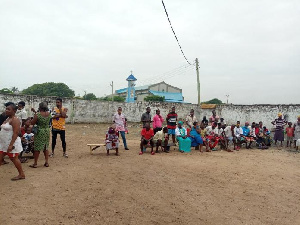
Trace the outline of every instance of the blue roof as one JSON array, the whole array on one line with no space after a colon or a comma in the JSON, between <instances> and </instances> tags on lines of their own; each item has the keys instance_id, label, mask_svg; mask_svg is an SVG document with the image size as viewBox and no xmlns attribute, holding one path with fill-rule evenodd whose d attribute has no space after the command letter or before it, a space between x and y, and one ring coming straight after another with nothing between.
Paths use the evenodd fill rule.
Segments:
<instances>
[{"instance_id":1,"label":"blue roof","mask_svg":"<svg viewBox=\"0 0 300 225\"><path fill-rule=\"evenodd\" d=\"M125 80L130 81L136 81L137 80L132 74Z\"/></svg>"},{"instance_id":2,"label":"blue roof","mask_svg":"<svg viewBox=\"0 0 300 225\"><path fill-rule=\"evenodd\" d=\"M154 95L161 96L161 97L165 97L165 101L167 102L180 103L184 103L183 100L183 98L182 93L165 92L155 91L150 90L148 91Z\"/></svg>"},{"instance_id":3,"label":"blue roof","mask_svg":"<svg viewBox=\"0 0 300 225\"><path fill-rule=\"evenodd\" d=\"M142 90L147 90L149 87L149 85L145 85L143 86L135 87L136 92L137 91ZM129 88L124 88L116 90L116 93L119 94L127 92L127 89Z\"/></svg>"}]
</instances>

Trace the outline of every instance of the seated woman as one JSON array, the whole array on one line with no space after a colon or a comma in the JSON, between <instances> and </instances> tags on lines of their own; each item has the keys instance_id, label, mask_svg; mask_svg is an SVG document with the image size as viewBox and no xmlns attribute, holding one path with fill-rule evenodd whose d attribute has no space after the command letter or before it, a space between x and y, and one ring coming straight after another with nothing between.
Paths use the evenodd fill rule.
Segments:
<instances>
[{"instance_id":1,"label":"seated woman","mask_svg":"<svg viewBox=\"0 0 300 225\"><path fill-rule=\"evenodd\" d=\"M169 153L169 150L167 149L168 141L168 129L169 128L165 127L161 130L156 132L153 138L154 142L154 143L156 146L156 153L158 153L158 147L161 146L164 152Z\"/></svg>"},{"instance_id":2,"label":"seated woman","mask_svg":"<svg viewBox=\"0 0 300 225\"><path fill-rule=\"evenodd\" d=\"M176 138L179 144L179 150L181 153L186 152L190 152L191 150L191 139L187 138L187 131L183 126L182 127L183 123L182 121L179 121L176 130L175 128L175 132Z\"/></svg>"},{"instance_id":3,"label":"seated woman","mask_svg":"<svg viewBox=\"0 0 300 225\"><path fill-rule=\"evenodd\" d=\"M107 155L109 155L109 150L115 149L116 153L114 154L118 156L119 140L118 134L115 129L115 127L114 125L110 127L109 128L106 134L105 144L106 144Z\"/></svg>"},{"instance_id":4,"label":"seated woman","mask_svg":"<svg viewBox=\"0 0 300 225\"><path fill-rule=\"evenodd\" d=\"M153 140L154 134L154 132L152 128L150 128L150 124L149 123L145 123L145 128L142 129L141 134L140 152L139 155L142 155L144 151L144 147L150 144L151 148L151 155L153 155L155 154L153 150L154 144Z\"/></svg>"},{"instance_id":5,"label":"seated woman","mask_svg":"<svg viewBox=\"0 0 300 225\"><path fill-rule=\"evenodd\" d=\"M249 122L245 122L245 126L242 127L243 131L243 135L246 141L246 149L252 149L251 145L254 140L254 139L253 135L252 137L250 133L251 131L249 127ZM254 134L255 136L255 131Z\"/></svg>"},{"instance_id":6,"label":"seated woman","mask_svg":"<svg viewBox=\"0 0 300 225\"><path fill-rule=\"evenodd\" d=\"M199 150L199 145L200 147L200 152L202 152L203 140L200 134L201 132L199 125L198 127L198 122L194 122L190 132L190 137L189 137L191 140L191 146L196 148L195 149L195 150Z\"/></svg>"}]
</instances>

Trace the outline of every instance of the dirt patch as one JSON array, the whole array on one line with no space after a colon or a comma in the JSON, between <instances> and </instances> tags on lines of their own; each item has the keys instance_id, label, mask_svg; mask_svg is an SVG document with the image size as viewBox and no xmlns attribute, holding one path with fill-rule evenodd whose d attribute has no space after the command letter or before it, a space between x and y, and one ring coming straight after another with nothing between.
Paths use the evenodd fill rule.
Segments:
<instances>
[{"instance_id":1,"label":"dirt patch","mask_svg":"<svg viewBox=\"0 0 300 225\"><path fill-rule=\"evenodd\" d=\"M55 158L49 160L50 168L43 167L43 158L40 157L38 168L34 169L28 167L32 160L27 164L22 164L26 174L26 180L15 182L9 180L17 173L12 163L0 167L1 202L0 207L0 224L180 224L300 224L300 155L283 150L246 150L230 153L222 151L205 153L193 150L190 154L182 154L176 151L172 150L170 154L161 153L153 156L148 152L139 157L139 128L132 127L127 135L129 151L120 148L120 156L111 155L106 157L105 149L97 150L90 156L86 143L92 143L103 142L107 124L67 125L67 141L68 159L62 157L62 151L59 140L56 150Z\"/></svg>"}]
</instances>

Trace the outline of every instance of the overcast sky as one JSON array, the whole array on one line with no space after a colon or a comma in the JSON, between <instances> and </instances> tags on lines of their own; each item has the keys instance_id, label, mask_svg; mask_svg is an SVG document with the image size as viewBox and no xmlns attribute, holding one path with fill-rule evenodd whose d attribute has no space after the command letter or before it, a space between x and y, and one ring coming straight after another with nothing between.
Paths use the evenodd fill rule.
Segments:
<instances>
[{"instance_id":1,"label":"overcast sky","mask_svg":"<svg viewBox=\"0 0 300 225\"><path fill-rule=\"evenodd\" d=\"M83 95L85 91L94 93L100 97L111 93L110 81L114 81L116 90L127 86L126 79L132 70L138 80L137 85L149 84L162 81L183 89L183 94L187 102L197 103L196 73L194 67L188 66L179 49L168 22L160 0L117 0L113 1L65 0L30 0L22 1L0 0L0 88L16 86L21 90L35 83L52 82L64 82L75 91L76 95ZM187 58L192 64L198 57L200 62L201 101L217 98L226 101L226 94L230 95L229 102L236 104L283 103L300 103L300 0L294 0L180 0L164 0L173 26Z\"/></svg>"}]
</instances>

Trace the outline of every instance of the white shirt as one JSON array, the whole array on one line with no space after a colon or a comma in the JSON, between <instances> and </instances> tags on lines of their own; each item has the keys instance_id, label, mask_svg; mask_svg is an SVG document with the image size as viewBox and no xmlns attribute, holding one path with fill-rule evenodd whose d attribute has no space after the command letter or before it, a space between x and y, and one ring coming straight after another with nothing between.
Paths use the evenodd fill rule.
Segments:
<instances>
[{"instance_id":1,"label":"white shirt","mask_svg":"<svg viewBox=\"0 0 300 225\"><path fill-rule=\"evenodd\" d=\"M241 134L243 134L243 129L241 127L237 128L239 127L235 127L234 130L234 134L236 137L240 137Z\"/></svg>"},{"instance_id":2,"label":"white shirt","mask_svg":"<svg viewBox=\"0 0 300 225\"><path fill-rule=\"evenodd\" d=\"M231 126L227 126L224 130L226 137L232 137L232 135Z\"/></svg>"},{"instance_id":3,"label":"white shirt","mask_svg":"<svg viewBox=\"0 0 300 225\"><path fill-rule=\"evenodd\" d=\"M25 108L24 108L20 110L19 109L17 110L15 116L20 120L21 126L22 124L22 120L24 120L28 118L27 115L27 110L26 112Z\"/></svg>"},{"instance_id":4,"label":"white shirt","mask_svg":"<svg viewBox=\"0 0 300 225\"><path fill-rule=\"evenodd\" d=\"M207 126L206 129L207 130L206 134L210 136L217 134L218 136L218 129L216 126L213 130L212 126Z\"/></svg>"},{"instance_id":5,"label":"white shirt","mask_svg":"<svg viewBox=\"0 0 300 225\"><path fill-rule=\"evenodd\" d=\"M177 126L175 130L175 135L177 136L181 136L180 130ZM187 131L184 127L180 128L184 130L184 136L186 136L187 135Z\"/></svg>"}]
</instances>

